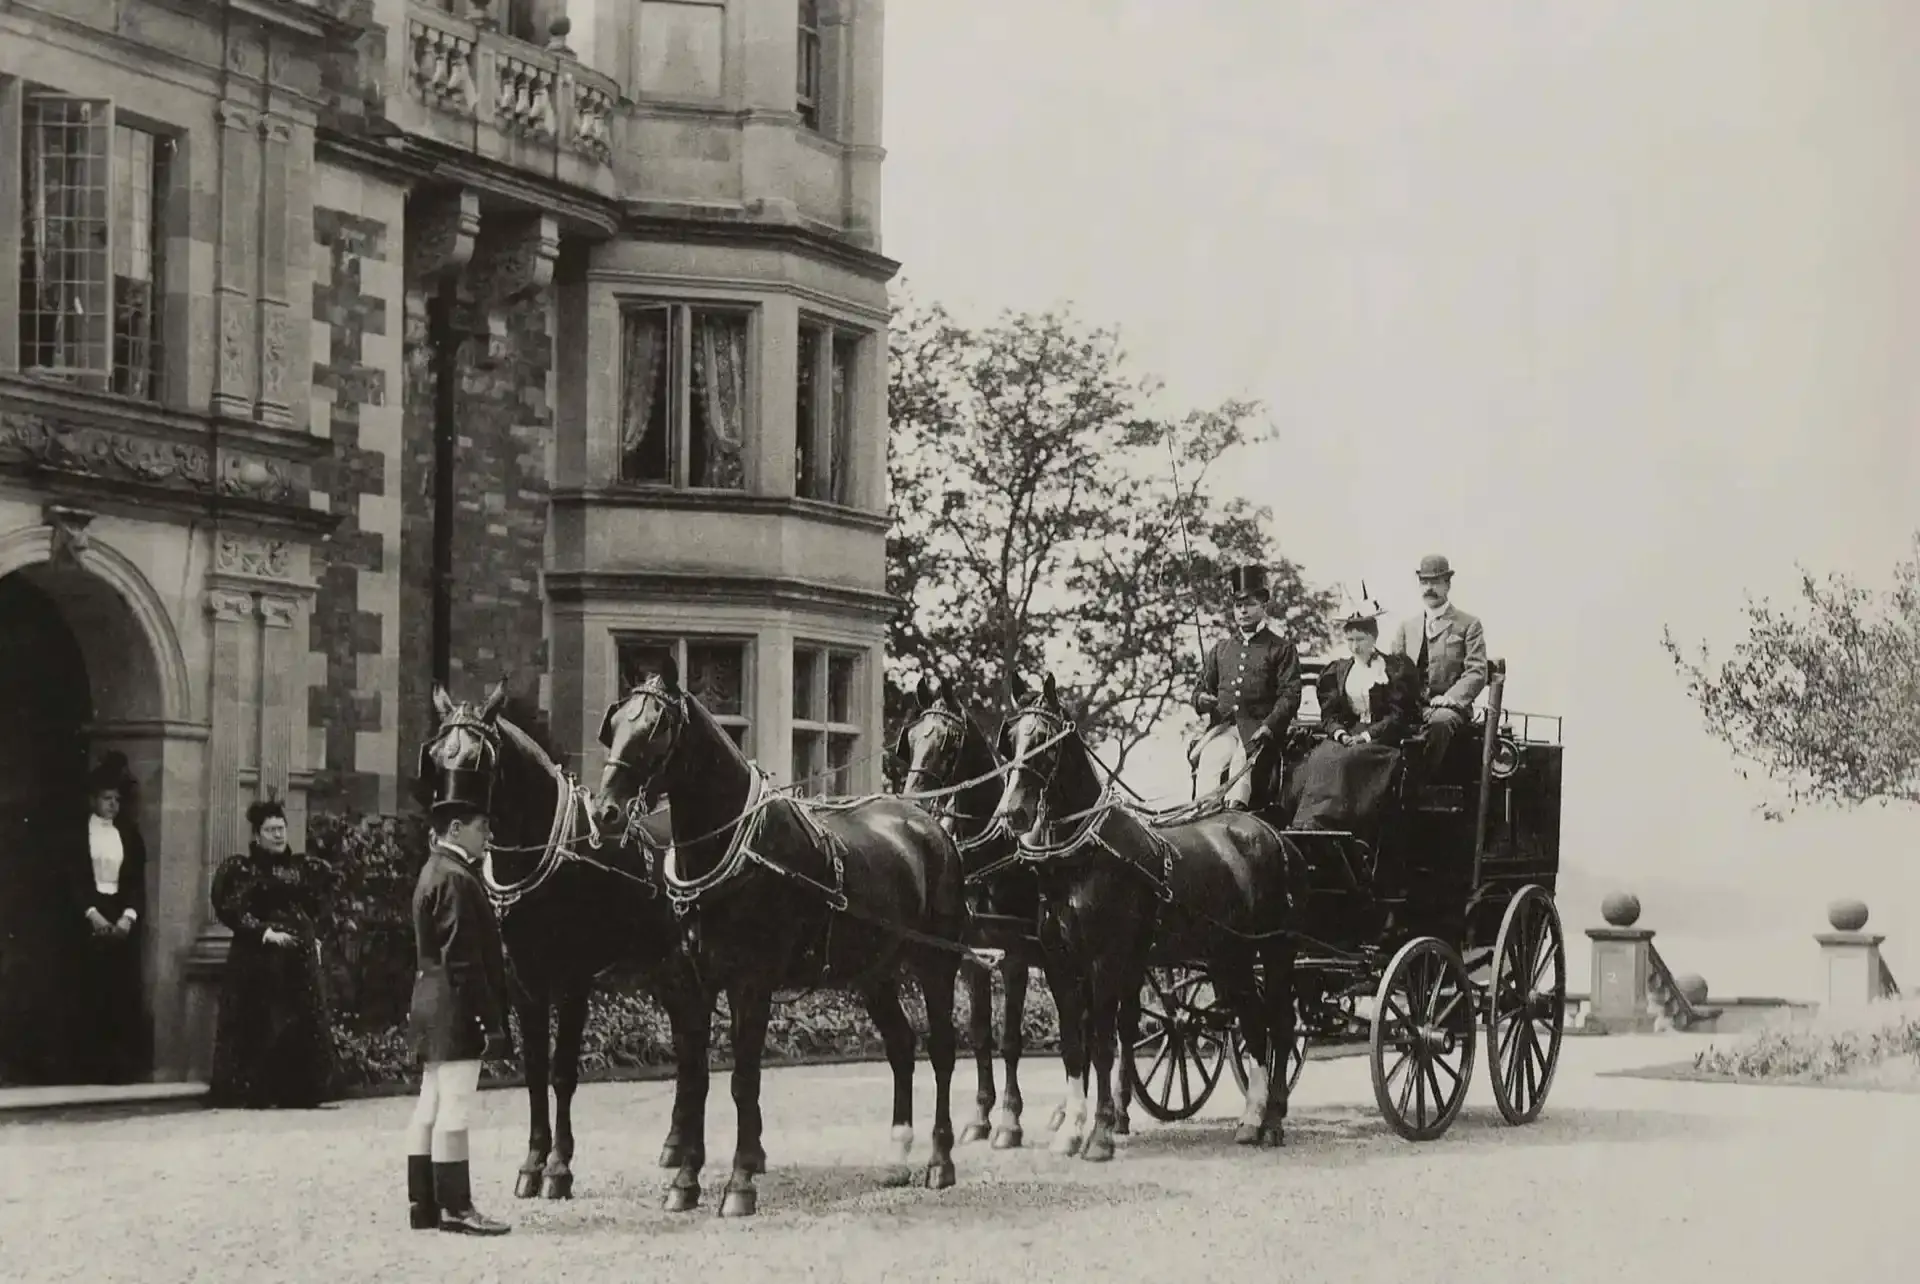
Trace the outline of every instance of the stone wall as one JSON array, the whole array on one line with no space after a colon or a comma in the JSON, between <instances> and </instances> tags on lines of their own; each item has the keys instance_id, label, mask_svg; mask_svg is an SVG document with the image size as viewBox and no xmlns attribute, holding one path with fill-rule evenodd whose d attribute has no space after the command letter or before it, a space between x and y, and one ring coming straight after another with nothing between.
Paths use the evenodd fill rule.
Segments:
<instances>
[{"instance_id":1,"label":"stone wall","mask_svg":"<svg viewBox=\"0 0 1920 1284\"><path fill-rule=\"evenodd\" d=\"M494 682L506 679L516 709L544 735L547 700L547 615L541 575L546 553L553 417L553 356L551 291L544 287L505 302L489 296L488 235L483 231L479 252L460 280L455 322L459 332L455 422L449 680L454 698L474 701ZM408 605L399 639L400 738L410 764L416 747L431 734L435 398L435 370L426 293L415 288L408 297L401 573Z\"/></svg>"},{"instance_id":2,"label":"stone wall","mask_svg":"<svg viewBox=\"0 0 1920 1284\"><path fill-rule=\"evenodd\" d=\"M310 807L393 812L399 786L396 693L402 623L401 528L402 441L400 400L403 192L381 178L323 163L319 168L313 223L313 432L331 440L331 453L315 466L315 488L341 523L314 559L319 591L312 615L308 761L314 774Z\"/></svg>"}]
</instances>

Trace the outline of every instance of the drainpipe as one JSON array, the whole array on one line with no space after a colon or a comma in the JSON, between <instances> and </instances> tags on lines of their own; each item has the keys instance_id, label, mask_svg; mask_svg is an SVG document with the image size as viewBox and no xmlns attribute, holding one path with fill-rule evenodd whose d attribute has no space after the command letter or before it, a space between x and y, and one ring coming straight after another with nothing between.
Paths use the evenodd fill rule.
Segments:
<instances>
[{"instance_id":1,"label":"drainpipe","mask_svg":"<svg viewBox=\"0 0 1920 1284\"><path fill-rule=\"evenodd\" d=\"M454 459L457 419L460 341L455 315L455 291L450 281L434 293L429 300L428 337L434 364L434 430L432 560L431 585L432 617L431 642L433 680L451 691L451 613L453 582Z\"/></svg>"}]
</instances>

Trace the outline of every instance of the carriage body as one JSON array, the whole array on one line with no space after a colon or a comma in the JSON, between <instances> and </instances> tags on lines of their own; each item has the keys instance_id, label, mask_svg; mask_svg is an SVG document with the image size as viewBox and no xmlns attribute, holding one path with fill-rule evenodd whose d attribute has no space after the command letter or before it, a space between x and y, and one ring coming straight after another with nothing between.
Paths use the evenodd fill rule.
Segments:
<instances>
[{"instance_id":1,"label":"carriage body","mask_svg":"<svg viewBox=\"0 0 1920 1284\"><path fill-rule=\"evenodd\" d=\"M1552 1080L1562 1035L1566 973L1563 936L1553 900L1558 880L1563 750L1560 718L1503 709L1504 664L1496 661L1486 704L1455 736L1433 778L1400 789L1390 822L1369 834L1283 829L1304 865L1295 988L1299 1036L1283 1070L1290 1087L1302 1074L1308 1045L1367 1040L1371 1045L1376 1100L1395 1131L1417 1141L1439 1136L1456 1118L1474 1064L1474 1026L1484 1021L1496 1100L1508 1120L1522 1124L1537 1116ZM1224 1061L1244 1087L1247 1075L1239 1039L1201 971L1162 957L1142 992L1142 1046L1149 1048L1175 1028L1188 1032L1190 1059ZM1418 1044L1409 1074L1443 1075L1429 1066L1436 1054L1458 1079L1431 1112L1424 1091L1404 1097L1385 1059L1402 1044ZM1302 662L1305 695L1285 752L1290 769L1321 739L1316 684L1325 662ZM1388 938L1383 930L1386 907L1374 894L1374 867L1381 856L1402 863L1406 887L1402 932ZM1135 1081L1143 1106L1163 1120L1191 1117L1208 1094L1178 1099L1171 1086ZM1403 1012L1410 988L1456 996L1455 1006L1423 1026Z\"/></svg>"}]
</instances>

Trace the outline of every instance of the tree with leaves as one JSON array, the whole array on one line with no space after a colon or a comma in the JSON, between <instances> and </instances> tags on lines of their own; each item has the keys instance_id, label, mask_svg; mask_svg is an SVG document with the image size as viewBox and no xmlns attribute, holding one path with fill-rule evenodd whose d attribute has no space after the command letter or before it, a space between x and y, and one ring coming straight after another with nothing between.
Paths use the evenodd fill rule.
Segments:
<instances>
[{"instance_id":1,"label":"tree with leaves","mask_svg":"<svg viewBox=\"0 0 1920 1284\"><path fill-rule=\"evenodd\" d=\"M1703 643L1695 660L1684 657L1667 629L1662 641L1712 734L1787 793L1790 804L1819 803L1854 806L1870 801L1920 803L1920 537L1916 537L1911 556L1896 567L1891 591L1876 594L1835 573L1821 582L1803 570L1798 609L1789 613L1764 602L1746 604L1747 635L1716 669ZM1784 816L1782 808L1770 805L1764 813L1773 820Z\"/></svg>"},{"instance_id":2,"label":"tree with leaves","mask_svg":"<svg viewBox=\"0 0 1920 1284\"><path fill-rule=\"evenodd\" d=\"M1225 606L1224 576L1232 565L1259 563L1269 567L1274 597L1269 611L1305 654L1328 643L1332 593L1308 587L1299 566L1275 554L1266 507L1216 496L1210 488L1216 466L1243 447L1272 439L1258 403L1239 401L1171 416L1156 412L1157 384L1132 372L1114 331L1087 327L1066 311L1007 314L983 328L958 325L941 307L897 302L889 346L890 482L889 590L905 604L891 624L888 723L905 718L919 676L943 674L992 714L1005 714L1010 677L1051 670L1091 743L1103 747L1116 771L1169 711L1182 711Z\"/></svg>"}]
</instances>

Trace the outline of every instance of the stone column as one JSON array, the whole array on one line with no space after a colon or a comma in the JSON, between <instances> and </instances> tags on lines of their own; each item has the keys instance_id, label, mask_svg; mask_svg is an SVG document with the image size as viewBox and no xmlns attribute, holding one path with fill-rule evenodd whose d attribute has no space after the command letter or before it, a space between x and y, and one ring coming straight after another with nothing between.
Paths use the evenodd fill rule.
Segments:
<instances>
[{"instance_id":1,"label":"stone column","mask_svg":"<svg viewBox=\"0 0 1920 1284\"><path fill-rule=\"evenodd\" d=\"M8 265L8 270L0 270L0 371L11 371L17 367L19 352L19 271L12 266L19 261L21 234L20 220L14 215L21 209L22 166L17 163L0 164L0 215L0 264ZM23 121L24 83L16 77L0 81L0 157L16 157L24 154L22 135Z\"/></svg>"},{"instance_id":2,"label":"stone column","mask_svg":"<svg viewBox=\"0 0 1920 1284\"><path fill-rule=\"evenodd\" d=\"M1648 1008L1653 930L1635 928L1641 909L1636 897L1617 892L1606 898L1601 911L1609 926L1586 931L1592 943L1592 972L1589 1021L1609 1032L1643 1031L1653 1027Z\"/></svg>"},{"instance_id":3,"label":"stone column","mask_svg":"<svg viewBox=\"0 0 1920 1284\"><path fill-rule=\"evenodd\" d=\"M243 699L240 683L244 653L252 640L256 611L251 593L218 587L207 594L207 610L212 619L213 643L211 719L208 773L209 786L205 885L210 889L211 872L226 857L245 849L246 833L242 812L240 776L246 731L242 721ZM214 932L225 936L225 928L215 925Z\"/></svg>"},{"instance_id":4,"label":"stone column","mask_svg":"<svg viewBox=\"0 0 1920 1284\"><path fill-rule=\"evenodd\" d=\"M262 594L258 599L258 611L263 626L261 664L261 696L259 714L258 796L286 800L289 794L293 744L292 693L296 664L294 628L299 603L291 596Z\"/></svg>"},{"instance_id":5,"label":"stone column","mask_svg":"<svg viewBox=\"0 0 1920 1284\"><path fill-rule=\"evenodd\" d=\"M844 126L839 135L846 146L847 191L846 230L864 247L878 251L881 243L882 167L885 153L882 144L882 117L884 50L883 5L877 0L841 0L840 8L849 16L841 32L846 54L839 62L845 78L838 90Z\"/></svg>"},{"instance_id":6,"label":"stone column","mask_svg":"<svg viewBox=\"0 0 1920 1284\"><path fill-rule=\"evenodd\" d=\"M232 100L221 100L216 111L221 124L219 152L219 236L215 293L218 353L212 405L213 413L238 418L252 418L256 401L257 325L253 294L256 278L253 260L259 232L258 216L261 159L260 118L256 111Z\"/></svg>"},{"instance_id":7,"label":"stone column","mask_svg":"<svg viewBox=\"0 0 1920 1284\"><path fill-rule=\"evenodd\" d=\"M266 117L259 126L264 143L264 181L259 205L257 329L258 394L252 414L260 423L287 428L292 421L287 387L290 331L288 294L290 157L292 138L292 123L279 117Z\"/></svg>"},{"instance_id":8,"label":"stone column","mask_svg":"<svg viewBox=\"0 0 1920 1284\"><path fill-rule=\"evenodd\" d=\"M1815 934L1821 949L1825 1011L1843 1014L1860 1012L1872 1003L1886 997L1880 952L1885 936L1863 932L1868 918L1868 906L1857 900L1839 900L1829 906L1829 920L1832 931Z\"/></svg>"}]
</instances>

